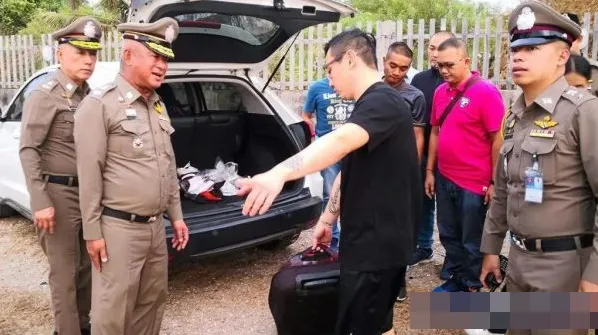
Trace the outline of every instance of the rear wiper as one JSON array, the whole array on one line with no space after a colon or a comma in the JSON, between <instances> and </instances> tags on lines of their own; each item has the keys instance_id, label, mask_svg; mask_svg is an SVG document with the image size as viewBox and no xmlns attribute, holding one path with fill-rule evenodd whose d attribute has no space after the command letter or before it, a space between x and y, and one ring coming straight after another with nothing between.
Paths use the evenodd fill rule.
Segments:
<instances>
[{"instance_id":1,"label":"rear wiper","mask_svg":"<svg viewBox=\"0 0 598 335\"><path fill-rule=\"evenodd\" d=\"M265 90L268 86L270 82L273 78L274 76L277 72L282 63L285 59L288 53L298 37L300 32L297 32L293 40L286 51L277 64L269 78L263 88L261 92L264 93Z\"/></svg>"}]
</instances>

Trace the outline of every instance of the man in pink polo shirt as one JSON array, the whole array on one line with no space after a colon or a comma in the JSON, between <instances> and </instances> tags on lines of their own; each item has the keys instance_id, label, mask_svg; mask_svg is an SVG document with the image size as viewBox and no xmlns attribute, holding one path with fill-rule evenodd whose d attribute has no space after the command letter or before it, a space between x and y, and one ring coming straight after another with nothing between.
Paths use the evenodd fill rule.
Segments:
<instances>
[{"instance_id":1,"label":"man in pink polo shirt","mask_svg":"<svg viewBox=\"0 0 598 335\"><path fill-rule=\"evenodd\" d=\"M437 66L445 82L435 92L433 100L431 120L432 129L429 148L429 156L426 169L426 194L431 198L436 194L437 208L437 221L440 240L446 251L447 263L451 278L443 284L435 289L434 292L478 291L482 286L479 277L483 255L479 250L487 206L493 194L493 172L502 142L499 131L505 108L500 92L491 82L481 79L478 72L469 71L471 60L468 56L466 44L461 39L451 38L442 43L439 47ZM436 162L438 162L438 175L436 181L433 173Z\"/></svg>"}]
</instances>

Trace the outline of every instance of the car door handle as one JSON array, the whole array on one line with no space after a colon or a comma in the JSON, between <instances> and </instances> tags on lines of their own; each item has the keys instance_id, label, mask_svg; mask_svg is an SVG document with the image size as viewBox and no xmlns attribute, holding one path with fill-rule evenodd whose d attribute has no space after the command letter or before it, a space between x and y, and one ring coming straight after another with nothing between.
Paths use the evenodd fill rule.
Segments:
<instances>
[{"instance_id":1,"label":"car door handle","mask_svg":"<svg viewBox=\"0 0 598 335\"><path fill-rule=\"evenodd\" d=\"M20 139L20 133L19 131L15 131L14 133L13 131L13 137L16 139Z\"/></svg>"}]
</instances>

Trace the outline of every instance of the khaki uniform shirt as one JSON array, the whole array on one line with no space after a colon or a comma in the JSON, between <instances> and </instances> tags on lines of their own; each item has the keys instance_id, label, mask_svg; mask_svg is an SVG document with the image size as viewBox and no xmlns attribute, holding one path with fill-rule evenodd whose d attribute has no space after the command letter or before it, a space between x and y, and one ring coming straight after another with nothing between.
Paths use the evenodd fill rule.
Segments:
<instances>
[{"instance_id":1,"label":"khaki uniform shirt","mask_svg":"<svg viewBox=\"0 0 598 335\"><path fill-rule=\"evenodd\" d=\"M598 96L598 62L595 60L586 57L591 66L592 74L591 80L592 80L590 92L596 96Z\"/></svg>"},{"instance_id":2,"label":"khaki uniform shirt","mask_svg":"<svg viewBox=\"0 0 598 335\"><path fill-rule=\"evenodd\" d=\"M539 238L562 237L583 234L592 234L597 227L595 199L598 195L598 98L569 86L562 76L527 108L522 94L513 104L503 126L504 141L496 170L495 183L495 193L486 218L481 245L481 252L496 255L500 253L507 229L521 238ZM544 183L542 204L525 202L525 169L532 166L532 156L537 153L539 167L543 172ZM595 237L593 254L584 274L584 279L598 283L598 241Z\"/></svg>"},{"instance_id":3,"label":"khaki uniform shirt","mask_svg":"<svg viewBox=\"0 0 598 335\"><path fill-rule=\"evenodd\" d=\"M101 90L95 90L83 101L75 118L75 139L78 158L77 167L79 175L80 198L83 221L83 233L86 240L101 239L100 221L103 206L141 216L161 215L166 210L171 221L183 220L174 154L170 136L174 131L163 103L155 92L148 101L125 80L119 75L113 84Z\"/></svg>"},{"instance_id":4,"label":"khaki uniform shirt","mask_svg":"<svg viewBox=\"0 0 598 335\"><path fill-rule=\"evenodd\" d=\"M77 176L75 148L73 134L74 116L75 110L84 97L90 92L87 84L79 88L62 70L58 69L53 77L47 82L36 87L25 100L21 127L20 158L31 199L31 213L53 206L46 189L44 174L71 176Z\"/></svg>"}]
</instances>

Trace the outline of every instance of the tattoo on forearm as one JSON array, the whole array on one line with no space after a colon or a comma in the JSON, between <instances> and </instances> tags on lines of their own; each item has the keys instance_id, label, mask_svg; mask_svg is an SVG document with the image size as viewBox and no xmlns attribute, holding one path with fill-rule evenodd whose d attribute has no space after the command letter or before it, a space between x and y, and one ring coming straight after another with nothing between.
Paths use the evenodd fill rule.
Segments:
<instances>
[{"instance_id":1,"label":"tattoo on forearm","mask_svg":"<svg viewBox=\"0 0 598 335\"><path fill-rule=\"evenodd\" d=\"M339 213L340 209L340 187L337 187L335 191L333 196L330 201L329 210L330 213L336 215Z\"/></svg>"},{"instance_id":2,"label":"tattoo on forearm","mask_svg":"<svg viewBox=\"0 0 598 335\"><path fill-rule=\"evenodd\" d=\"M303 158L300 153L296 155L289 158L283 162L283 166L290 169L294 171L296 171L300 170L303 166L304 165Z\"/></svg>"},{"instance_id":3,"label":"tattoo on forearm","mask_svg":"<svg viewBox=\"0 0 598 335\"><path fill-rule=\"evenodd\" d=\"M320 222L329 227L332 228L333 224L332 226L332 223L322 220Z\"/></svg>"}]
</instances>

